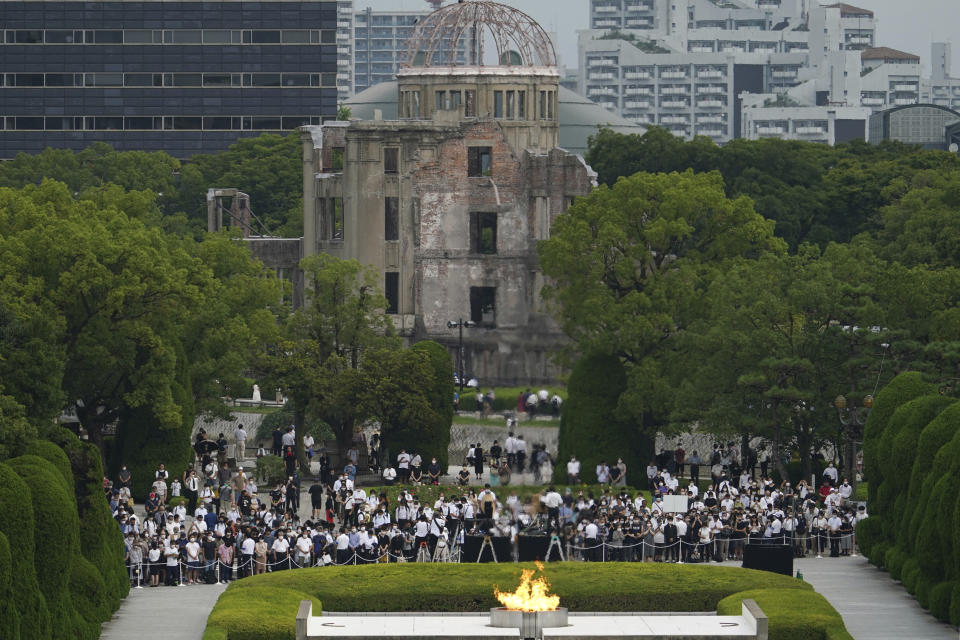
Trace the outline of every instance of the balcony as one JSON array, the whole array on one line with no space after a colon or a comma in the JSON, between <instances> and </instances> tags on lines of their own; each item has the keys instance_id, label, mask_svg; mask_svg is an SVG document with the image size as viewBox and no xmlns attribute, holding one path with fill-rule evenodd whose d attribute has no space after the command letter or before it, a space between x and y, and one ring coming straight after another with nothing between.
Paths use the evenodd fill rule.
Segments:
<instances>
[{"instance_id":1,"label":"balcony","mask_svg":"<svg viewBox=\"0 0 960 640\"><path fill-rule=\"evenodd\" d=\"M898 105L898 106L916 104L918 100L915 98L898 98L893 100L893 104Z\"/></svg>"},{"instance_id":2,"label":"balcony","mask_svg":"<svg viewBox=\"0 0 960 640\"><path fill-rule=\"evenodd\" d=\"M339 40L350 40L351 37L349 33L347 32L338 31L336 34L336 39Z\"/></svg>"},{"instance_id":3,"label":"balcony","mask_svg":"<svg viewBox=\"0 0 960 640\"><path fill-rule=\"evenodd\" d=\"M914 93L918 91L918 86L915 84L895 84L891 90L901 92L912 92Z\"/></svg>"},{"instance_id":4,"label":"balcony","mask_svg":"<svg viewBox=\"0 0 960 640\"><path fill-rule=\"evenodd\" d=\"M662 124L679 124L688 125L689 121L686 117L674 116L664 116L660 119Z\"/></svg>"},{"instance_id":5,"label":"balcony","mask_svg":"<svg viewBox=\"0 0 960 640\"><path fill-rule=\"evenodd\" d=\"M886 103L883 98L870 97L868 98L863 98L861 101L862 104L868 106L880 106Z\"/></svg>"},{"instance_id":6,"label":"balcony","mask_svg":"<svg viewBox=\"0 0 960 640\"><path fill-rule=\"evenodd\" d=\"M710 86L698 86L696 90L698 94L703 95L724 95L728 92L726 87Z\"/></svg>"},{"instance_id":7,"label":"balcony","mask_svg":"<svg viewBox=\"0 0 960 640\"><path fill-rule=\"evenodd\" d=\"M594 12L599 14L608 13L616 13L620 10L618 6L610 5L600 5L594 7Z\"/></svg>"},{"instance_id":8,"label":"balcony","mask_svg":"<svg viewBox=\"0 0 960 640\"><path fill-rule=\"evenodd\" d=\"M722 108L725 106L723 102L719 100L706 100L697 102L697 107L710 109L711 108Z\"/></svg>"},{"instance_id":9,"label":"balcony","mask_svg":"<svg viewBox=\"0 0 960 640\"><path fill-rule=\"evenodd\" d=\"M627 12L648 12L653 10L653 5L643 2L632 4L627 4L625 8Z\"/></svg>"},{"instance_id":10,"label":"balcony","mask_svg":"<svg viewBox=\"0 0 960 640\"><path fill-rule=\"evenodd\" d=\"M689 49L690 52L707 53L713 53L713 47L709 46L691 46Z\"/></svg>"},{"instance_id":11,"label":"balcony","mask_svg":"<svg viewBox=\"0 0 960 640\"><path fill-rule=\"evenodd\" d=\"M772 71L771 74L773 78L785 78L792 79L797 77L798 71L796 70L779 70L777 71Z\"/></svg>"},{"instance_id":12,"label":"balcony","mask_svg":"<svg viewBox=\"0 0 960 640\"><path fill-rule=\"evenodd\" d=\"M348 59L338 59L337 61L337 65L341 67L348 67L352 66L352 62Z\"/></svg>"},{"instance_id":13,"label":"balcony","mask_svg":"<svg viewBox=\"0 0 960 640\"><path fill-rule=\"evenodd\" d=\"M615 75L613 73L605 72L598 73L594 73L588 74L588 80L610 80L615 79Z\"/></svg>"},{"instance_id":14,"label":"balcony","mask_svg":"<svg viewBox=\"0 0 960 640\"><path fill-rule=\"evenodd\" d=\"M800 135L821 135L826 133L826 128L818 126L804 126L802 127L797 127L795 130L796 133Z\"/></svg>"},{"instance_id":15,"label":"balcony","mask_svg":"<svg viewBox=\"0 0 960 640\"><path fill-rule=\"evenodd\" d=\"M337 76L337 80L341 80L348 81L352 78L351 77L349 73L338 73Z\"/></svg>"},{"instance_id":16,"label":"balcony","mask_svg":"<svg viewBox=\"0 0 960 640\"><path fill-rule=\"evenodd\" d=\"M717 115L711 115L707 116L698 116L697 121L698 124L715 123L719 124L723 124L724 120L723 116Z\"/></svg>"},{"instance_id":17,"label":"balcony","mask_svg":"<svg viewBox=\"0 0 960 640\"><path fill-rule=\"evenodd\" d=\"M652 27L653 21L647 18L632 18L627 20L625 26L628 28L645 28Z\"/></svg>"},{"instance_id":18,"label":"balcony","mask_svg":"<svg viewBox=\"0 0 960 640\"><path fill-rule=\"evenodd\" d=\"M670 100L666 100L661 103L661 107L665 108L678 109L688 108L689 104L685 101Z\"/></svg>"},{"instance_id":19,"label":"balcony","mask_svg":"<svg viewBox=\"0 0 960 640\"><path fill-rule=\"evenodd\" d=\"M708 71L701 71L697 72L697 78L705 79L718 78L724 78L726 74L722 71L718 70L712 70Z\"/></svg>"},{"instance_id":20,"label":"balcony","mask_svg":"<svg viewBox=\"0 0 960 640\"><path fill-rule=\"evenodd\" d=\"M629 109L648 109L651 105L650 101L640 101L633 100L624 102L624 108Z\"/></svg>"},{"instance_id":21,"label":"balcony","mask_svg":"<svg viewBox=\"0 0 960 640\"><path fill-rule=\"evenodd\" d=\"M590 67L616 66L618 62L614 59L593 58L593 59L588 60L587 64Z\"/></svg>"},{"instance_id":22,"label":"balcony","mask_svg":"<svg viewBox=\"0 0 960 640\"><path fill-rule=\"evenodd\" d=\"M685 86L665 86L660 89L661 95L682 95L687 96L690 92L689 88Z\"/></svg>"},{"instance_id":23,"label":"balcony","mask_svg":"<svg viewBox=\"0 0 960 640\"><path fill-rule=\"evenodd\" d=\"M661 79L687 79L687 71L665 71L660 74Z\"/></svg>"},{"instance_id":24,"label":"balcony","mask_svg":"<svg viewBox=\"0 0 960 640\"><path fill-rule=\"evenodd\" d=\"M634 96L639 95L644 95L644 96L653 94L653 90L650 88L631 87L624 89L624 95Z\"/></svg>"},{"instance_id":25,"label":"balcony","mask_svg":"<svg viewBox=\"0 0 960 640\"><path fill-rule=\"evenodd\" d=\"M595 20L594 24L596 28L600 28L619 27L620 25L619 20L603 19Z\"/></svg>"},{"instance_id":26,"label":"balcony","mask_svg":"<svg viewBox=\"0 0 960 640\"><path fill-rule=\"evenodd\" d=\"M617 92L614 88L610 87L599 87L588 89L588 96L616 96Z\"/></svg>"},{"instance_id":27,"label":"balcony","mask_svg":"<svg viewBox=\"0 0 960 640\"><path fill-rule=\"evenodd\" d=\"M756 133L760 135L780 135L786 132L785 131L784 127L762 126L757 126L756 129Z\"/></svg>"},{"instance_id":28,"label":"balcony","mask_svg":"<svg viewBox=\"0 0 960 640\"><path fill-rule=\"evenodd\" d=\"M652 74L645 72L628 72L624 74L624 79L631 80L648 80L652 78Z\"/></svg>"},{"instance_id":29,"label":"balcony","mask_svg":"<svg viewBox=\"0 0 960 640\"><path fill-rule=\"evenodd\" d=\"M348 29L352 27L352 26L351 22L347 21L338 21L337 24L337 28L340 29Z\"/></svg>"},{"instance_id":30,"label":"balcony","mask_svg":"<svg viewBox=\"0 0 960 640\"><path fill-rule=\"evenodd\" d=\"M711 137L720 137L726 135L726 131L721 128L698 128L696 132L700 135L703 135Z\"/></svg>"}]
</instances>

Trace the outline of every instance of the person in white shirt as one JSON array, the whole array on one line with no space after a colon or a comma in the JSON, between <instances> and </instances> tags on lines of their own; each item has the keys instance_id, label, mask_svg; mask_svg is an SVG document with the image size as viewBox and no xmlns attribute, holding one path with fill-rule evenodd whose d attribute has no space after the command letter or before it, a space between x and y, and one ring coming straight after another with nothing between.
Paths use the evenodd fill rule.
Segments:
<instances>
[{"instance_id":1,"label":"person in white shirt","mask_svg":"<svg viewBox=\"0 0 960 640\"><path fill-rule=\"evenodd\" d=\"M830 557L839 557L840 549L840 530L843 523L837 512L834 512L827 521L827 526L829 531L830 543Z\"/></svg>"},{"instance_id":2,"label":"person in white shirt","mask_svg":"<svg viewBox=\"0 0 960 640\"><path fill-rule=\"evenodd\" d=\"M281 437L281 443L284 448L288 446L295 447L295 438L296 438L294 426L290 424L286 430Z\"/></svg>"},{"instance_id":3,"label":"person in white shirt","mask_svg":"<svg viewBox=\"0 0 960 640\"><path fill-rule=\"evenodd\" d=\"M599 528L596 523L592 521L588 521L584 527L583 534L586 548L584 552L585 559L589 561L599 561L601 558L601 550L599 536Z\"/></svg>"},{"instance_id":4,"label":"person in white shirt","mask_svg":"<svg viewBox=\"0 0 960 640\"><path fill-rule=\"evenodd\" d=\"M646 474L648 479L648 483L651 489L655 489L655 482L657 475L658 471L658 467L656 466L655 462L651 461L646 469Z\"/></svg>"},{"instance_id":5,"label":"person in white shirt","mask_svg":"<svg viewBox=\"0 0 960 640\"><path fill-rule=\"evenodd\" d=\"M283 530L280 530L279 535L275 538L271 549L274 555L274 562L277 569L289 569L289 553L290 545L288 540L284 534Z\"/></svg>"},{"instance_id":6,"label":"person in white shirt","mask_svg":"<svg viewBox=\"0 0 960 640\"><path fill-rule=\"evenodd\" d=\"M296 564L302 567L311 566L311 554L313 546L313 543L305 529L298 538L296 544L296 551L295 558Z\"/></svg>"},{"instance_id":7,"label":"person in white shirt","mask_svg":"<svg viewBox=\"0 0 960 640\"><path fill-rule=\"evenodd\" d=\"M504 451L506 455L508 467L512 470L515 469L516 463L516 440L512 431L508 432L508 436L504 442Z\"/></svg>"},{"instance_id":8,"label":"person in white shirt","mask_svg":"<svg viewBox=\"0 0 960 640\"><path fill-rule=\"evenodd\" d=\"M852 495L853 488L846 477L843 481L838 488L838 492L844 504L848 503Z\"/></svg>"},{"instance_id":9,"label":"person in white shirt","mask_svg":"<svg viewBox=\"0 0 960 640\"><path fill-rule=\"evenodd\" d=\"M242 462L245 458L245 442L247 438L247 433L243 427L242 423L238 423L233 435L235 439L235 458L238 464Z\"/></svg>"},{"instance_id":10,"label":"person in white shirt","mask_svg":"<svg viewBox=\"0 0 960 640\"><path fill-rule=\"evenodd\" d=\"M405 483L409 480L411 456L402 448L400 453L397 457L397 469L400 483Z\"/></svg>"},{"instance_id":11,"label":"person in white shirt","mask_svg":"<svg viewBox=\"0 0 960 640\"><path fill-rule=\"evenodd\" d=\"M581 462L572 455L570 460L567 464L568 482L571 484L579 484L580 480L579 475L581 467Z\"/></svg>"},{"instance_id":12,"label":"person in white shirt","mask_svg":"<svg viewBox=\"0 0 960 640\"><path fill-rule=\"evenodd\" d=\"M597 478L598 484L607 484L609 481L610 473L609 468L605 462L606 461L601 461L596 467L595 473Z\"/></svg>"},{"instance_id":13,"label":"person in white shirt","mask_svg":"<svg viewBox=\"0 0 960 640\"><path fill-rule=\"evenodd\" d=\"M830 483L832 487L836 487L838 483L838 471L833 462L830 462L827 467L823 471L823 476L830 479Z\"/></svg>"},{"instance_id":14,"label":"person in white shirt","mask_svg":"<svg viewBox=\"0 0 960 640\"><path fill-rule=\"evenodd\" d=\"M201 548L195 535L191 535L189 540L184 549L186 555L188 568L188 580L187 584L194 584L199 583L199 577L201 562L200 554Z\"/></svg>"}]
</instances>

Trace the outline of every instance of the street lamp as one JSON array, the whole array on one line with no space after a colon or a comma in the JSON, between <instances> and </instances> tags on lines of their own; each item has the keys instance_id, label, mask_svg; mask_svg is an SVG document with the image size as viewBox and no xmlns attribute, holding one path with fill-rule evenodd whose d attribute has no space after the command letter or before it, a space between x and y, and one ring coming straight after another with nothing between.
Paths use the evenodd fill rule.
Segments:
<instances>
[{"instance_id":1,"label":"street lamp","mask_svg":"<svg viewBox=\"0 0 960 640\"><path fill-rule=\"evenodd\" d=\"M853 485L856 486L855 461L855 446L862 441L863 428L867 421L870 412L873 407L874 399L870 393L863 397L860 407L848 402L845 396L839 395L835 398L834 403L841 424L845 431L843 462L844 473Z\"/></svg>"},{"instance_id":2,"label":"street lamp","mask_svg":"<svg viewBox=\"0 0 960 640\"><path fill-rule=\"evenodd\" d=\"M448 321L447 326L452 329L457 327L459 331L457 362L458 364L458 374L460 393L462 395L464 384L463 357L463 327L470 328L474 327L478 324L473 321L460 318L456 321Z\"/></svg>"}]
</instances>

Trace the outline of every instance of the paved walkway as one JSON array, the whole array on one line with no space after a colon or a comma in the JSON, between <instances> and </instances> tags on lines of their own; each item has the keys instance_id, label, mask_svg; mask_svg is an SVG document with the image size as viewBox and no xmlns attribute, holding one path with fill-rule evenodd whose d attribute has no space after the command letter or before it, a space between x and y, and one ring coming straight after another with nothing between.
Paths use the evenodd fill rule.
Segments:
<instances>
[{"instance_id":1,"label":"paved walkway","mask_svg":"<svg viewBox=\"0 0 960 640\"><path fill-rule=\"evenodd\" d=\"M217 599L226 587L225 585L193 585L181 587L164 587L133 589L110 621L103 624L100 640L129 640L133 638L140 640L201 640L207 619Z\"/></svg>"},{"instance_id":2,"label":"paved walkway","mask_svg":"<svg viewBox=\"0 0 960 640\"><path fill-rule=\"evenodd\" d=\"M856 640L899 640L909 638L928 640L958 640L960 634L955 628L940 622L920 607L914 598L907 593L900 583L893 581L887 573L876 568L861 556L837 558L810 558L794 561L794 569L803 573L803 578L828 600L842 616L847 629Z\"/></svg>"}]
</instances>

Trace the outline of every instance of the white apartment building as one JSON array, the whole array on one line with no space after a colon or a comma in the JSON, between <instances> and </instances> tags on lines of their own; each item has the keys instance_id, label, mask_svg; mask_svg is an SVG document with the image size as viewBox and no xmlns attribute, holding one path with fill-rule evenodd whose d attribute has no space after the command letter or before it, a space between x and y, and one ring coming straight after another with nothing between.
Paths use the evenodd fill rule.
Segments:
<instances>
[{"instance_id":1,"label":"white apartment building","mask_svg":"<svg viewBox=\"0 0 960 640\"><path fill-rule=\"evenodd\" d=\"M918 104L920 100L921 68L919 56L885 47L880 47L861 51L861 104L877 111L899 106Z\"/></svg>"},{"instance_id":2,"label":"white apartment building","mask_svg":"<svg viewBox=\"0 0 960 640\"><path fill-rule=\"evenodd\" d=\"M868 141L871 110L865 107L835 106L812 106L784 105L785 97L781 94L743 94L742 99L742 127L740 137L752 140L771 138L817 142L831 145L856 139Z\"/></svg>"},{"instance_id":3,"label":"white apartment building","mask_svg":"<svg viewBox=\"0 0 960 640\"><path fill-rule=\"evenodd\" d=\"M887 91L901 90L907 82L901 78L903 69L891 66L866 73L870 81L861 81L862 54L873 50L876 22L873 12L843 3L824 5L812 0L590 0L590 29L579 33L580 93L626 118L642 124L657 124L685 138L704 134L720 143L745 134L740 98L744 94L782 94L790 90L804 99L802 103L832 108L859 107L862 94L885 78L896 80ZM822 140L835 139L826 126ZM895 93L892 100L904 100L907 94ZM831 121L825 110L817 120Z\"/></svg>"},{"instance_id":4,"label":"white apartment building","mask_svg":"<svg viewBox=\"0 0 960 640\"><path fill-rule=\"evenodd\" d=\"M952 52L950 43L932 43L931 50L931 78L921 80L921 102L949 108L960 112L960 78L951 77L951 60Z\"/></svg>"}]
</instances>

